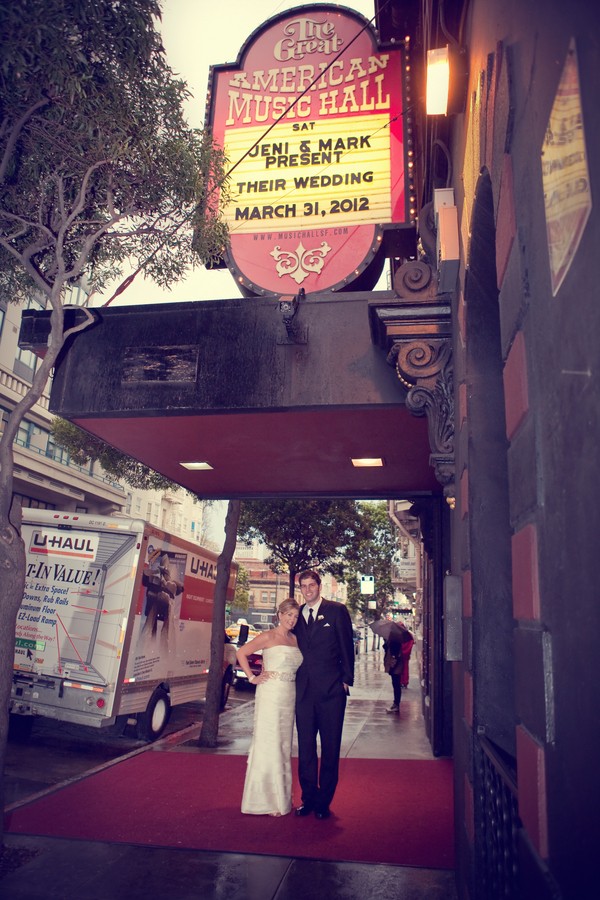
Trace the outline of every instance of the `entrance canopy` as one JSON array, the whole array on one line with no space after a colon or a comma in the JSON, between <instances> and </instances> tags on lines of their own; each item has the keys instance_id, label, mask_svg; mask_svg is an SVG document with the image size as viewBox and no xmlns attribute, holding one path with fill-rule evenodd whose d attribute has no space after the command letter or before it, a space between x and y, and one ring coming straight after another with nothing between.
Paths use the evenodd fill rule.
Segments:
<instances>
[{"instance_id":1,"label":"entrance canopy","mask_svg":"<svg viewBox=\"0 0 600 900\"><path fill-rule=\"evenodd\" d=\"M56 369L50 400L51 411L71 421L204 498L284 496L317 496L388 497L411 493L441 493L441 487L429 463L430 451L426 416L414 416L405 406L406 391L370 335L368 296L326 294L291 306L280 298L240 299L91 310L97 318L93 326L70 339ZM40 352L46 340L48 321L46 313L25 314L20 343ZM352 459L382 458L383 466L358 468Z\"/></svg>"}]
</instances>

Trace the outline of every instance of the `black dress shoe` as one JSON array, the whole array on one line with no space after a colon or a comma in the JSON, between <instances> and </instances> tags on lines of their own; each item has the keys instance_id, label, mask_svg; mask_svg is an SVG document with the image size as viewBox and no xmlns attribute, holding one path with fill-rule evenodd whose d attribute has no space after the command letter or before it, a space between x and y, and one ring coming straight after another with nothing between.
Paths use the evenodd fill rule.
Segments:
<instances>
[{"instance_id":1,"label":"black dress shoe","mask_svg":"<svg viewBox=\"0 0 600 900\"><path fill-rule=\"evenodd\" d=\"M295 808L294 814L298 817L305 817L311 814L313 811L312 807L305 805Z\"/></svg>"},{"instance_id":2,"label":"black dress shoe","mask_svg":"<svg viewBox=\"0 0 600 900\"><path fill-rule=\"evenodd\" d=\"M329 809L328 808L323 810L319 810L315 812L315 817L320 820L323 820L329 818L331 814Z\"/></svg>"}]
</instances>

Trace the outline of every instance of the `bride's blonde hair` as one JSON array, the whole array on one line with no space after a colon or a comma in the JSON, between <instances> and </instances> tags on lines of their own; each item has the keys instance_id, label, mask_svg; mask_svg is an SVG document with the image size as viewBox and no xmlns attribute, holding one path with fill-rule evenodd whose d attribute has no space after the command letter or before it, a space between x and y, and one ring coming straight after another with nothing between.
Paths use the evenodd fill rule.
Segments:
<instances>
[{"instance_id":1,"label":"bride's blonde hair","mask_svg":"<svg viewBox=\"0 0 600 900\"><path fill-rule=\"evenodd\" d=\"M300 606L294 598L285 598L279 606L277 610L277 614L278 618L282 614L292 610L300 611Z\"/></svg>"}]
</instances>

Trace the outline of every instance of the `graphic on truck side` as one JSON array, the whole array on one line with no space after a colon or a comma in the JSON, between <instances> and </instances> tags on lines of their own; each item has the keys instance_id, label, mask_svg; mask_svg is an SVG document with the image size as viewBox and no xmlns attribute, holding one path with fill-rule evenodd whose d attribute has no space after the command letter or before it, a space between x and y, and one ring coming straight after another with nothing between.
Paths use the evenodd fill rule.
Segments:
<instances>
[{"instance_id":1,"label":"graphic on truck side","mask_svg":"<svg viewBox=\"0 0 600 900\"><path fill-rule=\"evenodd\" d=\"M103 519L33 510L25 513L22 531L27 553L25 590L16 625L12 712L45 715L98 725L101 719L145 711L156 689L167 690L171 705L202 697L208 675L217 555L141 521ZM234 593L236 573L233 569L227 591L229 601Z\"/></svg>"},{"instance_id":2,"label":"graphic on truck side","mask_svg":"<svg viewBox=\"0 0 600 900\"><path fill-rule=\"evenodd\" d=\"M88 681L106 683L114 676L122 641L123 617L134 574L130 551L135 547L135 537L130 534L66 531L44 526L30 528L24 527L24 535L28 545L25 591L22 604L17 618L15 667L27 671L34 671L49 675L85 677ZM113 583L110 592L110 604L105 606L106 576L109 571L113 582L121 581L120 587Z\"/></svg>"}]
</instances>

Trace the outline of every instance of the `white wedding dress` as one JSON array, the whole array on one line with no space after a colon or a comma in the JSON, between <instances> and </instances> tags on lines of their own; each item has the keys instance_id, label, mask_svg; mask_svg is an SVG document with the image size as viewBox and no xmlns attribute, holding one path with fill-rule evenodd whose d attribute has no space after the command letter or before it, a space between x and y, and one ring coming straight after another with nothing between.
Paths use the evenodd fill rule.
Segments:
<instances>
[{"instance_id":1,"label":"white wedding dress","mask_svg":"<svg viewBox=\"0 0 600 900\"><path fill-rule=\"evenodd\" d=\"M271 673L269 680L256 688L253 737L249 752L241 811L246 814L264 815L268 814L285 815L291 811L292 797L291 751L295 708L295 674L302 661L302 653L295 647L279 645L265 648L263 652L263 671Z\"/></svg>"}]
</instances>

